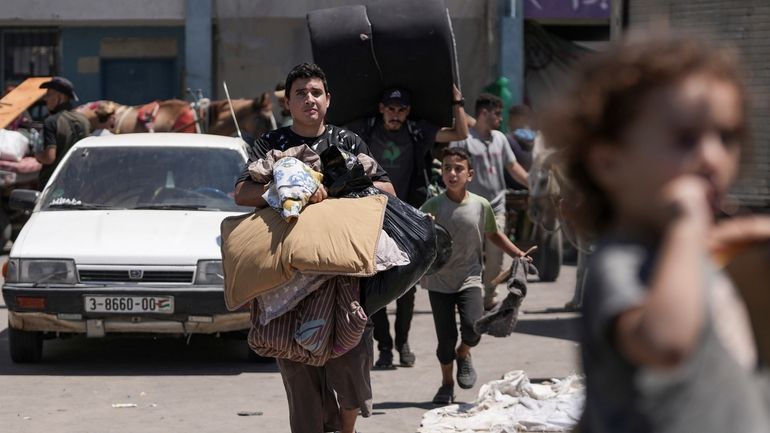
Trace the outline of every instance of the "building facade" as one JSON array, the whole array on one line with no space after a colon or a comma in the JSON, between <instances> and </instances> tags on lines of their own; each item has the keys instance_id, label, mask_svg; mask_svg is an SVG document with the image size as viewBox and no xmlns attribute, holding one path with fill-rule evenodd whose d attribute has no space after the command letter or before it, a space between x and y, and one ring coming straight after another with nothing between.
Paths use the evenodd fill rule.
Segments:
<instances>
[{"instance_id":1,"label":"building facade","mask_svg":"<svg viewBox=\"0 0 770 433\"><path fill-rule=\"evenodd\" d=\"M176 1L129 3L76 0L29 2L17 0L6 0L0 13L0 57L2 61L0 79L4 84L18 82L29 76L64 75L74 82L81 100L111 99L127 104L137 104L153 100L181 96L185 66L185 26L184 1Z\"/></svg>"},{"instance_id":2,"label":"building facade","mask_svg":"<svg viewBox=\"0 0 770 433\"><path fill-rule=\"evenodd\" d=\"M292 66L312 59L306 15L309 10L365 3L372 0L301 0L289 2L269 0L179 0L120 2L99 2L92 0L43 0L30 3L24 0L6 0L0 12L0 84L19 82L29 76L64 75L74 82L82 101L108 99L132 105L173 97L186 98L188 88L204 90L204 94L216 99L223 98L222 81L226 81L232 97L255 97L263 92L272 90ZM447 0L447 6L455 33L463 87L470 99L495 78L500 45L497 26L498 0Z\"/></svg>"},{"instance_id":3,"label":"building facade","mask_svg":"<svg viewBox=\"0 0 770 433\"><path fill-rule=\"evenodd\" d=\"M746 206L770 211L770 123L767 118L770 113L770 43L770 3L766 0L747 0L733 1L699 0L682 1L670 0L625 0L622 5L622 24L626 32L643 31L651 26L664 29L674 29L678 32L712 39L733 46L741 57L741 67L745 73L751 105L749 119L752 126L752 141L745 153L745 166L742 172L742 177L733 194Z\"/></svg>"}]
</instances>

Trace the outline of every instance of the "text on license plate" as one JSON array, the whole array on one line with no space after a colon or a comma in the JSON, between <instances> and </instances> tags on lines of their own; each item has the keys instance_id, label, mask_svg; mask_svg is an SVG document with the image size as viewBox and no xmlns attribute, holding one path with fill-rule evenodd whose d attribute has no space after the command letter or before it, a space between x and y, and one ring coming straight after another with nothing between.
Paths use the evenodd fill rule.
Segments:
<instances>
[{"instance_id":1,"label":"text on license plate","mask_svg":"<svg viewBox=\"0 0 770 433\"><path fill-rule=\"evenodd\" d=\"M86 312L113 313L148 313L171 314L174 312L174 301L173 296L84 296L84 307Z\"/></svg>"}]
</instances>

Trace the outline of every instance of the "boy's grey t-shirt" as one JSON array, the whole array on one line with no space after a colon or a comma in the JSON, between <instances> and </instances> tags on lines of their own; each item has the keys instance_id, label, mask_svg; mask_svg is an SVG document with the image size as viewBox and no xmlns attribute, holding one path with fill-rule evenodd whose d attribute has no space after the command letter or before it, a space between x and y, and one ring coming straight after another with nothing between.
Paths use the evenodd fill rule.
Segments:
<instances>
[{"instance_id":1,"label":"boy's grey t-shirt","mask_svg":"<svg viewBox=\"0 0 770 433\"><path fill-rule=\"evenodd\" d=\"M714 432L751 433L770 432L770 383L766 374L748 371L739 365L718 339L708 303L708 292L717 275L714 267L704 266L707 284L703 301L706 312L706 322L698 346L690 356L678 366L665 371L634 366L620 354L614 340L613 331L616 319L623 312L640 305L644 299L655 259L655 249L638 243L613 239L600 242L590 261L584 295L581 334L582 361L586 377L586 407L582 422L584 431L592 433L667 433Z\"/></svg>"},{"instance_id":2,"label":"boy's grey t-shirt","mask_svg":"<svg viewBox=\"0 0 770 433\"><path fill-rule=\"evenodd\" d=\"M491 130L491 140L485 140L480 137L475 129L471 128L468 137L464 140L450 143L450 147L463 147L470 153L475 174L468 187L468 191L481 196L489 201L497 214L505 211L505 192L507 188L505 180L506 166L517 160L504 134L496 130Z\"/></svg>"},{"instance_id":3,"label":"boy's grey t-shirt","mask_svg":"<svg viewBox=\"0 0 770 433\"><path fill-rule=\"evenodd\" d=\"M497 231L497 227L492 209L488 201L482 197L469 192L464 200L460 203L454 202L444 193L430 199L422 206L421 210L434 216L436 222L446 228L452 238L452 253L446 264L436 273L423 278L421 286L429 290L442 293L455 293L471 287L483 287L482 278L482 258L485 233L493 233Z\"/></svg>"}]
</instances>

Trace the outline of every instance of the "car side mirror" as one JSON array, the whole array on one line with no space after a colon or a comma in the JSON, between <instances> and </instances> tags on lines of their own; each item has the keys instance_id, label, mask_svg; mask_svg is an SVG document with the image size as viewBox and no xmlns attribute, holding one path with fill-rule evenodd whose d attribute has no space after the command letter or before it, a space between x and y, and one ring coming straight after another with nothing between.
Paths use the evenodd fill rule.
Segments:
<instances>
[{"instance_id":1,"label":"car side mirror","mask_svg":"<svg viewBox=\"0 0 770 433\"><path fill-rule=\"evenodd\" d=\"M9 205L11 209L20 210L30 210L34 209L40 195L40 192L35 190L17 189L12 191L9 197Z\"/></svg>"}]
</instances>

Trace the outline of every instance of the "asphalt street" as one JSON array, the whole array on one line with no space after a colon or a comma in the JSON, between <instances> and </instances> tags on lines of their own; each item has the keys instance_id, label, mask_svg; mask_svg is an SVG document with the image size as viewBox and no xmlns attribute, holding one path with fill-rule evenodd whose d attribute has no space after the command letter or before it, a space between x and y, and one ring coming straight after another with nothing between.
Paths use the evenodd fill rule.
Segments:
<instances>
[{"instance_id":1,"label":"asphalt street","mask_svg":"<svg viewBox=\"0 0 770 433\"><path fill-rule=\"evenodd\" d=\"M274 363L257 363L248 360L245 342L196 335L188 342L183 339L110 337L98 339L75 338L45 341L43 362L31 365L13 364L8 356L7 311L4 304L0 303L0 431L17 433L36 432L78 433L259 432L288 432L288 413L282 381ZM572 296L575 274L574 266L565 266L556 283L531 283L516 332L508 338L485 337L472 353L479 378L476 386L469 390L456 389L458 402L473 402L482 383L497 379L510 370L523 370L533 379L562 377L577 371L577 314L563 311L562 307ZM430 400L440 384L440 370L435 355L436 340L427 293L419 289L410 344L417 357L415 367L373 372L374 416L358 421L357 428L364 433L400 433L417 431L423 414L434 407Z\"/></svg>"}]
</instances>

